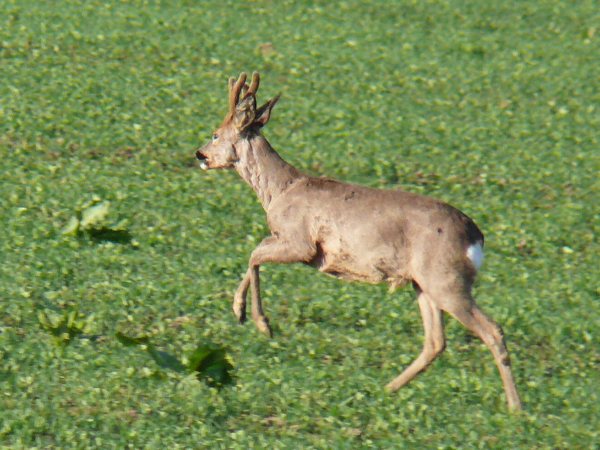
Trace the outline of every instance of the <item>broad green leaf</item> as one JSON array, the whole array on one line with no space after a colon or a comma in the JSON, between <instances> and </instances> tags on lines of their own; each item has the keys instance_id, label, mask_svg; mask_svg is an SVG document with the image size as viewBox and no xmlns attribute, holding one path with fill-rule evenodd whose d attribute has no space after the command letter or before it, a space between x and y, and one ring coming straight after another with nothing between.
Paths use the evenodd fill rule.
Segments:
<instances>
[{"instance_id":1,"label":"broad green leaf","mask_svg":"<svg viewBox=\"0 0 600 450\"><path fill-rule=\"evenodd\" d=\"M217 348L211 345L203 345L196 348L190 357L188 367L197 374L198 379L204 379L209 385L222 386L231 383L233 379L230 372L233 368L232 364L228 361L226 348Z\"/></svg>"},{"instance_id":2,"label":"broad green leaf","mask_svg":"<svg viewBox=\"0 0 600 450\"><path fill-rule=\"evenodd\" d=\"M61 231L62 235L75 235L78 233L80 226L80 222L76 217L72 217L69 221Z\"/></svg>"},{"instance_id":3,"label":"broad green leaf","mask_svg":"<svg viewBox=\"0 0 600 450\"><path fill-rule=\"evenodd\" d=\"M97 204L86 209L82 213L82 217L80 223L80 227L85 230L93 227L93 226L101 224L108 214L110 209L110 202L105 201Z\"/></svg>"}]
</instances>

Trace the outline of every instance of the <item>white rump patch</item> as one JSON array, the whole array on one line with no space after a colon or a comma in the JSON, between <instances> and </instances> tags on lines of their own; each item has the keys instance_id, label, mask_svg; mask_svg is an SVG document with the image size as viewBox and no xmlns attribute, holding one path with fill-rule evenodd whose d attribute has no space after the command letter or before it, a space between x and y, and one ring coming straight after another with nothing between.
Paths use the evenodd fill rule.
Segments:
<instances>
[{"instance_id":1,"label":"white rump patch","mask_svg":"<svg viewBox=\"0 0 600 450\"><path fill-rule=\"evenodd\" d=\"M473 264L477 271L483 263L484 257L483 247L481 242L476 242L468 247L467 250L466 255Z\"/></svg>"}]
</instances>

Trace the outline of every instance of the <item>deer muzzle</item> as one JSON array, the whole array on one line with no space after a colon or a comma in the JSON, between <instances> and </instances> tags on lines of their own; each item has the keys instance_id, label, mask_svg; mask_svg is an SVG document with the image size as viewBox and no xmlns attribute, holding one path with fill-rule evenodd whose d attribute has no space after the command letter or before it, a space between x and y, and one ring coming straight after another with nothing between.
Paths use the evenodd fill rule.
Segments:
<instances>
[{"instance_id":1,"label":"deer muzzle","mask_svg":"<svg viewBox=\"0 0 600 450\"><path fill-rule=\"evenodd\" d=\"M200 166L203 170L207 170L209 168L208 165L208 160L207 156L203 154L200 150L197 150L195 156L196 154L196 158L200 161Z\"/></svg>"}]
</instances>

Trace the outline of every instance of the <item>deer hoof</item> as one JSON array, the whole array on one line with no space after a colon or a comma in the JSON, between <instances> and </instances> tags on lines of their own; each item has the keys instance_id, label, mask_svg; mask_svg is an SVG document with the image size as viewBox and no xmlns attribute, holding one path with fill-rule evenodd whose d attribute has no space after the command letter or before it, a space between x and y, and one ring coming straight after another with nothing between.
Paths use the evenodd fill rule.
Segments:
<instances>
[{"instance_id":1,"label":"deer hoof","mask_svg":"<svg viewBox=\"0 0 600 450\"><path fill-rule=\"evenodd\" d=\"M393 382L395 381L392 381L385 386L385 389L388 393L392 393L398 391L401 386L396 383Z\"/></svg>"},{"instance_id":2,"label":"deer hoof","mask_svg":"<svg viewBox=\"0 0 600 450\"><path fill-rule=\"evenodd\" d=\"M233 307L233 311L235 316L240 324L244 324L246 320L246 308L244 304L243 303L241 304L237 302L234 302Z\"/></svg>"},{"instance_id":3,"label":"deer hoof","mask_svg":"<svg viewBox=\"0 0 600 450\"><path fill-rule=\"evenodd\" d=\"M273 334L267 318L263 316L263 317L258 318L255 322L257 327L260 332L271 338L273 337Z\"/></svg>"}]
</instances>

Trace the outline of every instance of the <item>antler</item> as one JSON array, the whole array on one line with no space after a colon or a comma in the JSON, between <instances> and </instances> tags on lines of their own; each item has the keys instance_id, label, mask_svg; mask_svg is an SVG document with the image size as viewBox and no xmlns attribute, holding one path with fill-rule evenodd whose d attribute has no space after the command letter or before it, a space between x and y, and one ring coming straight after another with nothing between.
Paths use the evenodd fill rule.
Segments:
<instances>
[{"instance_id":1,"label":"antler","mask_svg":"<svg viewBox=\"0 0 600 450\"><path fill-rule=\"evenodd\" d=\"M260 81L260 77L258 72L253 72L252 76L252 80L251 84L246 93L245 96L251 95L256 96L256 93L259 87Z\"/></svg>"},{"instance_id":2,"label":"antler","mask_svg":"<svg viewBox=\"0 0 600 450\"><path fill-rule=\"evenodd\" d=\"M229 97L229 113L234 114L240 95L240 93L245 84L246 79L247 77L246 73L242 72L236 82L234 78L230 78L229 83L229 90L230 88Z\"/></svg>"},{"instance_id":3,"label":"antler","mask_svg":"<svg viewBox=\"0 0 600 450\"><path fill-rule=\"evenodd\" d=\"M247 78L246 74L242 72L237 80L233 77L229 78L228 86L229 86L230 95L229 99L230 113L233 113L234 110L241 97L246 98L251 95L255 97L260 84L260 76L258 72L253 72L250 87L245 82Z\"/></svg>"}]
</instances>

